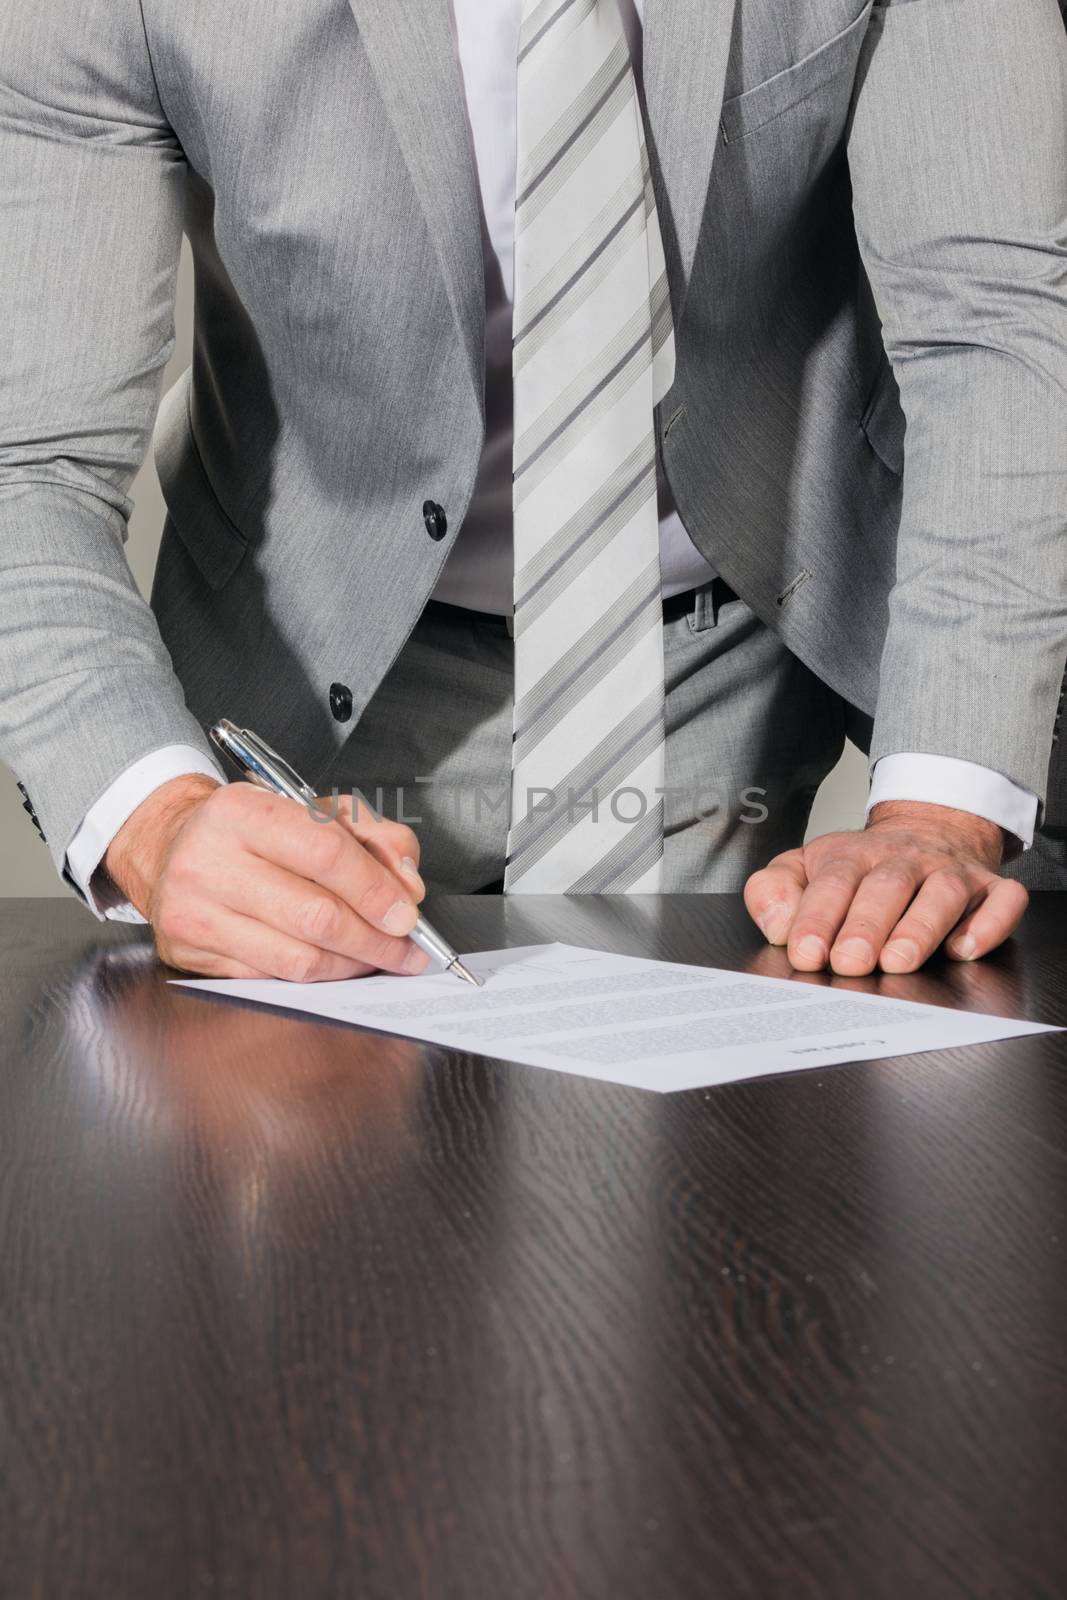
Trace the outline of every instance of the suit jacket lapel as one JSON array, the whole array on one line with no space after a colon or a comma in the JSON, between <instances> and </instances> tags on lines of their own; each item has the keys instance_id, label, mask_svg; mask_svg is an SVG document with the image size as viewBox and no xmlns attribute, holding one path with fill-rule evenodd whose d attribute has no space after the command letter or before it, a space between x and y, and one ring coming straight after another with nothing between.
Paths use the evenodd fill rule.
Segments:
<instances>
[{"instance_id":1,"label":"suit jacket lapel","mask_svg":"<svg viewBox=\"0 0 1067 1600\"><path fill-rule=\"evenodd\" d=\"M468 353L472 378L480 401L484 386L485 291L476 167L466 110L465 93L453 29L450 0L349 0L408 168L423 207L455 316Z\"/></svg>"},{"instance_id":2,"label":"suit jacket lapel","mask_svg":"<svg viewBox=\"0 0 1067 1600\"><path fill-rule=\"evenodd\" d=\"M484 274L477 176L449 0L349 0L408 169L424 210L456 319L467 350L472 380L480 400L484 388ZM717 144L717 128L737 0L645 0L643 74L650 129L660 169L684 284L690 282ZM694 107L702 107L705 120L694 117Z\"/></svg>"},{"instance_id":3,"label":"suit jacket lapel","mask_svg":"<svg viewBox=\"0 0 1067 1600\"><path fill-rule=\"evenodd\" d=\"M718 140L718 125L737 0L646 0L643 45L643 78L650 131L666 192L666 213L672 223L684 284L689 286Z\"/></svg>"}]
</instances>

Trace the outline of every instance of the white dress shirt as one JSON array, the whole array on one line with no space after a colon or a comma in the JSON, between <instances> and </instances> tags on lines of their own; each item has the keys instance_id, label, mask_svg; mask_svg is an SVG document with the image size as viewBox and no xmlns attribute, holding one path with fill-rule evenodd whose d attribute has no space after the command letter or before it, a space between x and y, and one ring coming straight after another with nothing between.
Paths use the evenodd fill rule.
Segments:
<instances>
[{"instance_id":1,"label":"white dress shirt","mask_svg":"<svg viewBox=\"0 0 1067 1600\"><path fill-rule=\"evenodd\" d=\"M436 599L467 608L501 614L512 611L512 478L511 312L516 174L516 65L523 0L453 0L457 39L482 203L486 294L486 440L472 503L434 592ZM967 810L998 824L1030 846L1036 818L1037 797L999 773L956 758L904 753L884 756L874 769L867 809L887 799L925 801ZM67 868L96 915L131 921L143 920L129 904L113 904L90 889L90 879L119 828L153 789L177 776L200 771L225 782L221 769L193 747L170 746L148 754L120 775L88 812L67 850ZM708 582L714 572L688 537L660 473L660 549L664 596L669 596ZM644 0L620 0L638 75Z\"/></svg>"}]
</instances>

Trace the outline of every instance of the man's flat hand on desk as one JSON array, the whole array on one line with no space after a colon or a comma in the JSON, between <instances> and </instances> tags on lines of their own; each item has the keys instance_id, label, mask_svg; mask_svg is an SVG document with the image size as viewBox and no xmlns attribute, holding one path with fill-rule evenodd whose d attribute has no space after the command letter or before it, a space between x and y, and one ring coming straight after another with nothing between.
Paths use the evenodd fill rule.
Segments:
<instances>
[{"instance_id":1,"label":"man's flat hand on desk","mask_svg":"<svg viewBox=\"0 0 1067 1600\"><path fill-rule=\"evenodd\" d=\"M790 962L799 971L817 971L829 965L835 973L852 976L870 973L878 966L890 973L914 972L944 943L947 955L963 961L983 956L1008 938L1020 921L1029 899L1022 885L998 875L1004 844L1002 829L985 819L947 807L907 801L889 801L874 807L865 830L825 835L800 848L783 853L750 878L745 889L745 905L771 944L787 944Z\"/></svg>"},{"instance_id":2,"label":"man's flat hand on desk","mask_svg":"<svg viewBox=\"0 0 1067 1600\"><path fill-rule=\"evenodd\" d=\"M354 815L351 796L321 800L322 820L316 820L305 806L242 781L224 786L203 775L188 775L163 784L135 810L110 845L103 865L120 890L152 925L160 958L177 969L213 977L269 977L301 982L347 979L378 970L412 973L424 971L429 958L407 939L425 891L418 871L419 845L410 828L376 817L361 804Z\"/></svg>"}]
</instances>

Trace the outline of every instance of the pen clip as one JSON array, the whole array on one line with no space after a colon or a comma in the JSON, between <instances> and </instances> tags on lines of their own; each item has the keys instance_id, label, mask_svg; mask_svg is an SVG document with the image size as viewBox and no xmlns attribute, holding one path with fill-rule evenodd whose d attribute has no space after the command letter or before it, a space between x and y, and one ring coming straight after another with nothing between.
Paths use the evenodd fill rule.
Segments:
<instances>
[{"instance_id":1,"label":"pen clip","mask_svg":"<svg viewBox=\"0 0 1067 1600\"><path fill-rule=\"evenodd\" d=\"M318 796L278 753L250 729L240 728L226 718L210 728L210 736L215 744L231 758L249 781L270 792L280 792L311 805L318 805Z\"/></svg>"}]
</instances>

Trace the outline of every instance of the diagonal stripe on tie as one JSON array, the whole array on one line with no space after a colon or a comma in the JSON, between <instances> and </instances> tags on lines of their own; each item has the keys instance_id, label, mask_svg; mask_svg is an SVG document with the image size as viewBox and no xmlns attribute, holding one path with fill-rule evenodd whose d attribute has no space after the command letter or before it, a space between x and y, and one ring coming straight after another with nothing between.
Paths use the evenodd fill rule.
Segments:
<instances>
[{"instance_id":1,"label":"diagonal stripe on tie","mask_svg":"<svg viewBox=\"0 0 1067 1600\"><path fill-rule=\"evenodd\" d=\"M513 765L526 758L542 739L601 680L653 626L661 624L662 608L658 564L643 571L602 619L560 657L536 685L516 706L516 729L513 742Z\"/></svg>"},{"instance_id":2,"label":"diagonal stripe on tie","mask_svg":"<svg viewBox=\"0 0 1067 1600\"><path fill-rule=\"evenodd\" d=\"M632 198L632 185L628 184L619 192L622 199L631 196L619 215L613 200L608 219L602 216L529 297L527 303L528 321L513 336L516 370L520 370L544 345L565 318L573 316L604 281L617 263L610 247L617 241L623 247L644 231L648 203L642 194Z\"/></svg>"},{"instance_id":3,"label":"diagonal stripe on tie","mask_svg":"<svg viewBox=\"0 0 1067 1600\"><path fill-rule=\"evenodd\" d=\"M514 476L518 481L582 415L592 402L643 352L646 359L643 367L639 362L627 381L633 382L651 359L647 302L637 309L627 323L562 392L554 402L515 441L515 453L518 464Z\"/></svg>"},{"instance_id":4,"label":"diagonal stripe on tie","mask_svg":"<svg viewBox=\"0 0 1067 1600\"><path fill-rule=\"evenodd\" d=\"M638 311L624 329L522 438L516 440L516 466L514 474L514 501L518 508L573 448L575 424L582 423L581 435L645 374L672 331L665 278L656 286L651 333L647 325L648 306ZM633 339L634 329L640 327L641 331Z\"/></svg>"},{"instance_id":5,"label":"diagonal stripe on tie","mask_svg":"<svg viewBox=\"0 0 1067 1600\"><path fill-rule=\"evenodd\" d=\"M597 494L557 534L543 551L516 575L516 634L530 627L562 593L575 576L594 559L643 506L656 494L656 467L653 441L644 440Z\"/></svg>"},{"instance_id":6,"label":"diagonal stripe on tie","mask_svg":"<svg viewBox=\"0 0 1067 1600\"><path fill-rule=\"evenodd\" d=\"M522 24L518 60L520 65L535 48L544 41L547 35L563 21L567 22L571 31L595 10L597 0L543 0L543 4L537 5Z\"/></svg>"},{"instance_id":7,"label":"diagonal stripe on tie","mask_svg":"<svg viewBox=\"0 0 1067 1600\"><path fill-rule=\"evenodd\" d=\"M579 169L592 150L628 111L630 104L628 82L631 75L625 64L618 75L571 138L566 148L558 152L525 188L517 202L517 212L521 213L524 225L528 227L540 216Z\"/></svg>"},{"instance_id":8,"label":"diagonal stripe on tie","mask_svg":"<svg viewBox=\"0 0 1067 1600\"><path fill-rule=\"evenodd\" d=\"M625 41L619 41L586 89L530 153L518 174L517 208L523 207L565 157L572 152L577 163L583 159L586 147L583 138L599 113L604 110L619 89L627 90L630 73L629 59Z\"/></svg>"},{"instance_id":9,"label":"diagonal stripe on tie","mask_svg":"<svg viewBox=\"0 0 1067 1600\"><path fill-rule=\"evenodd\" d=\"M655 689L610 731L595 749L560 781L555 788L556 803L553 808L528 812L513 831L508 862L516 869L526 871L563 837L571 825L569 808L596 793L605 805L611 794L655 747L662 736L663 695Z\"/></svg>"},{"instance_id":10,"label":"diagonal stripe on tie","mask_svg":"<svg viewBox=\"0 0 1067 1600\"><path fill-rule=\"evenodd\" d=\"M662 798L596 866L572 883L565 892L572 894L594 894L623 893L649 870L663 855L664 804Z\"/></svg>"}]
</instances>

